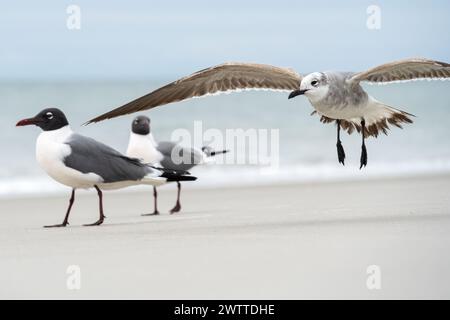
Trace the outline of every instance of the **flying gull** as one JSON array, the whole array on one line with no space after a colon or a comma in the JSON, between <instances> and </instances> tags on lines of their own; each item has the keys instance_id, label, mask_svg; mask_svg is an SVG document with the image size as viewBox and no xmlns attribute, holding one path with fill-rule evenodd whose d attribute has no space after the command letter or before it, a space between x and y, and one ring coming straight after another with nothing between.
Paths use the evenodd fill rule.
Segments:
<instances>
[{"instance_id":1,"label":"flying gull","mask_svg":"<svg viewBox=\"0 0 450 320\"><path fill-rule=\"evenodd\" d=\"M360 163L360 168L367 165L367 152L364 139L370 136L377 137L380 132L386 134L390 124L401 128L401 123L412 123L411 114L391 107L370 96L361 86L361 82L376 83L387 83L426 79L450 79L450 64L422 58L411 58L381 65L363 72L314 72L303 77L290 69L258 64L238 63L227 63L202 70L167 85L129 103L97 117L88 122L91 123L123 115L153 108L158 106L191 98L230 91L261 89L291 91L289 98L305 94L316 111L312 113L319 115L322 123L337 122L337 149L339 162L344 164L345 154L340 138L341 127L350 134L355 131L360 132L362 136L362 147Z\"/></svg>"},{"instance_id":2,"label":"flying gull","mask_svg":"<svg viewBox=\"0 0 450 320\"><path fill-rule=\"evenodd\" d=\"M166 141L156 143L151 132L150 121L148 117L142 115L135 118L132 123L131 130L126 156L139 159L143 162L167 169L179 172L187 171L197 165L209 162L211 157L220 154L224 154L228 150L216 151L210 147L206 146L201 149L184 147L174 142ZM181 182L177 181L177 198L175 206L170 211L171 214L181 211L180 197L181 189ZM153 186L154 206L154 213L142 215L158 215L157 202L157 191L156 186Z\"/></svg>"},{"instance_id":3,"label":"flying gull","mask_svg":"<svg viewBox=\"0 0 450 320\"><path fill-rule=\"evenodd\" d=\"M45 227L65 227L68 223L69 216L75 197L75 191L79 188L85 189L95 188L98 194L100 215L99 220L86 226L101 225L104 221L102 189L116 189L139 184L160 185L170 181L193 180L197 178L171 170L166 170L153 167L142 163L138 159L127 157L115 150L93 139L74 133L71 129L65 115L61 110L54 108L43 109L35 117L19 121L16 126L36 125L44 131L39 135L36 145L36 157L39 164L53 179L72 188L71 196L66 214L62 223Z\"/></svg>"}]
</instances>

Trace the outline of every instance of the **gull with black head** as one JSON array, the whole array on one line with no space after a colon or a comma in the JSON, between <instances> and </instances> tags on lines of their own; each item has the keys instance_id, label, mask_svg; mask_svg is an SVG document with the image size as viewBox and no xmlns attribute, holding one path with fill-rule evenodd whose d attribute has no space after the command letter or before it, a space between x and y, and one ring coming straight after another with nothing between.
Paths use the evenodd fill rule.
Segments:
<instances>
[{"instance_id":1,"label":"gull with black head","mask_svg":"<svg viewBox=\"0 0 450 320\"><path fill-rule=\"evenodd\" d=\"M36 140L36 159L39 164L49 176L58 182L72 188L71 196L64 220L61 224L53 225L46 227L65 227L69 222L69 215L74 202L76 189L84 189L95 188L99 198L99 219L95 222L85 226L92 226L101 225L104 220L102 189L116 189L141 184L160 185L173 180L193 180L197 178L171 170L166 170L157 168L144 164L140 160L128 157L108 146L95 140L73 132L64 113L60 110L55 108L49 108L41 111L34 117L18 121L17 126L34 125L40 127L43 131Z\"/></svg>"},{"instance_id":2,"label":"gull with black head","mask_svg":"<svg viewBox=\"0 0 450 320\"><path fill-rule=\"evenodd\" d=\"M132 122L131 130L127 152L127 156L140 159L141 161L169 170L175 170L179 172L184 172L198 165L210 162L212 157L217 155L226 153L227 150L217 151L208 146L204 146L201 150L193 147L186 147L171 141L162 141L157 143L152 135L150 123L150 118L142 115L135 118ZM174 180L177 184L177 198L175 206L170 211L171 214L181 211L180 195L181 191L181 185L180 181ZM157 202L157 188L153 185L154 209L153 213L142 215L158 215Z\"/></svg>"}]
</instances>

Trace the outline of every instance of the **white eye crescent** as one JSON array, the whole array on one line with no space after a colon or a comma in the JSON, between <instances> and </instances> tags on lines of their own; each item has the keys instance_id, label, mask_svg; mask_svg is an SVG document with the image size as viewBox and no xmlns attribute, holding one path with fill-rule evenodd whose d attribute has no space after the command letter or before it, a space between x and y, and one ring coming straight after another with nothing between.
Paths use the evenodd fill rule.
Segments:
<instances>
[{"instance_id":1,"label":"white eye crescent","mask_svg":"<svg viewBox=\"0 0 450 320\"><path fill-rule=\"evenodd\" d=\"M53 113L49 112L47 112L46 115L47 119L51 120L52 118L53 120L54 115L53 117Z\"/></svg>"}]
</instances>

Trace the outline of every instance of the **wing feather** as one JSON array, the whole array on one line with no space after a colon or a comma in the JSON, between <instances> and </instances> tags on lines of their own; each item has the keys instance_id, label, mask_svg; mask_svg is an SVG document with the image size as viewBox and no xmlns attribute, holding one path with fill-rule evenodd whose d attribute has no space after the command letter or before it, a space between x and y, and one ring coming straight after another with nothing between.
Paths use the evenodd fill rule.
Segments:
<instances>
[{"instance_id":1,"label":"wing feather","mask_svg":"<svg viewBox=\"0 0 450 320\"><path fill-rule=\"evenodd\" d=\"M236 91L254 89L261 89L291 91L299 88L301 80L301 76L291 69L260 64L238 63L227 63L201 70L189 76L179 79L148 94L91 120L88 123L98 122L104 120L136 112L150 109L155 107L196 97L232 91Z\"/></svg>"},{"instance_id":2,"label":"wing feather","mask_svg":"<svg viewBox=\"0 0 450 320\"><path fill-rule=\"evenodd\" d=\"M349 81L356 83L363 81L374 83L387 83L408 81L430 79L450 79L450 64L443 62L421 58L412 58L384 64L363 72L357 73L350 78Z\"/></svg>"}]
</instances>

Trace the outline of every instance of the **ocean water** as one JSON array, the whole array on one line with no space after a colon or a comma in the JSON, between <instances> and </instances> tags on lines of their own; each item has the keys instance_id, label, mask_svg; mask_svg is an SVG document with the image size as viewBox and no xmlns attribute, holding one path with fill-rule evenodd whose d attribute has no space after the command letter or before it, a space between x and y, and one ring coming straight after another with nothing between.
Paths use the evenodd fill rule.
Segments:
<instances>
[{"instance_id":1,"label":"ocean water","mask_svg":"<svg viewBox=\"0 0 450 320\"><path fill-rule=\"evenodd\" d=\"M345 180L446 173L450 172L450 82L434 81L421 81L383 86L367 85L366 90L380 101L416 115L415 124L405 125L404 129L392 128L389 135L367 139L369 163L365 169L359 171L360 135L342 133L342 139L347 155L346 167L338 164L336 152L336 128L333 124L322 125L317 116L309 116L313 110L304 96L288 101L286 93L258 92L246 92L195 99L160 107L143 113L152 118L152 130L156 140L170 140L174 130L183 129L194 133L195 122L200 120L203 130L216 129L225 135L226 130L240 129L249 130L278 130L279 138L278 167L250 163L238 164L221 163L223 159L217 159L218 163L198 167L191 172L200 178L194 185L198 187L209 186L267 184L278 182ZM35 159L35 141L41 130L35 127L15 128L16 121L34 115L45 107L59 107L65 112L74 130L106 143L123 152L126 150L131 121L135 114L87 126L81 125L92 117L121 105L166 83L171 79L157 80L123 81L4 82L0 84L0 100L2 104L0 122L0 197L48 194L62 192L67 192L67 188L51 180L39 167ZM247 159L247 149L232 148L233 157ZM212 142L196 140L196 147Z\"/></svg>"}]
</instances>

